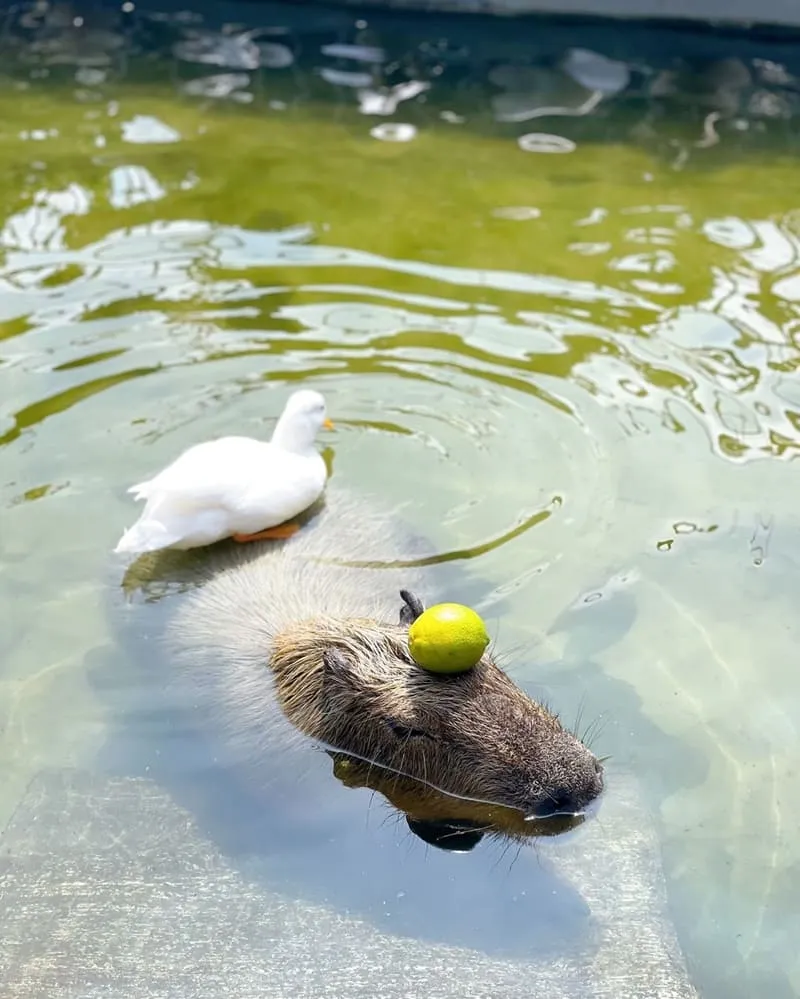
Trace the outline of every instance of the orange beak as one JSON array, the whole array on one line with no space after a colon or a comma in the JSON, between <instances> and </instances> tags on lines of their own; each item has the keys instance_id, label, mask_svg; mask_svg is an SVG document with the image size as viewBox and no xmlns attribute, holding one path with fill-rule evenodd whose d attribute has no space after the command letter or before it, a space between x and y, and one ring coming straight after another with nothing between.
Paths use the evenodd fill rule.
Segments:
<instances>
[{"instance_id":1,"label":"orange beak","mask_svg":"<svg viewBox=\"0 0 800 999\"><path fill-rule=\"evenodd\" d=\"M323 422L322 426L328 430L333 430L334 426L333 422L327 417Z\"/></svg>"}]
</instances>

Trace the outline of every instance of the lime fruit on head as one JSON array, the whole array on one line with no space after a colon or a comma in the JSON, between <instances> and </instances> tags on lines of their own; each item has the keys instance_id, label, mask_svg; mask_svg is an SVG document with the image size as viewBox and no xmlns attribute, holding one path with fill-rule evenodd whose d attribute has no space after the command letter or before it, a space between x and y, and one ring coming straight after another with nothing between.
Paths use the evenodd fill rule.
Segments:
<instances>
[{"instance_id":1,"label":"lime fruit on head","mask_svg":"<svg viewBox=\"0 0 800 999\"><path fill-rule=\"evenodd\" d=\"M481 617L469 607L453 603L442 603L428 608L409 627L408 647L412 657L419 666L431 672L440 673L460 673L471 669L478 663L490 641L486 627Z\"/></svg>"}]
</instances>

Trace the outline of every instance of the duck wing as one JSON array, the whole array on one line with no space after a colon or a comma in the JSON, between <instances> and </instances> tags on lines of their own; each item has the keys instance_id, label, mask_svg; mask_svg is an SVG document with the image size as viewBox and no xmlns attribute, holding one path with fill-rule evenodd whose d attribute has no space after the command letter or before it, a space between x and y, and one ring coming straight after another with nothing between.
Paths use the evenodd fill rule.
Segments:
<instances>
[{"instance_id":1,"label":"duck wing","mask_svg":"<svg viewBox=\"0 0 800 999\"><path fill-rule=\"evenodd\" d=\"M226 437L196 445L186 450L170 465L151 479L133 486L129 491L139 499L146 499L148 506L165 506L186 511L212 507L234 510L239 507L243 496L249 492L257 482L262 484L265 470L275 458L275 449L270 443L243 437Z\"/></svg>"}]
</instances>

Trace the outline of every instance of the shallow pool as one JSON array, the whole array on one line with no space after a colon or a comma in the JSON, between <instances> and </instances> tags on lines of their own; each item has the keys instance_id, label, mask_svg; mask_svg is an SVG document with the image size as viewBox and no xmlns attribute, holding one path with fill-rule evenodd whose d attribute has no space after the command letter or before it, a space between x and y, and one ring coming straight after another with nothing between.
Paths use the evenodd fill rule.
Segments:
<instances>
[{"instance_id":1,"label":"shallow pool","mask_svg":"<svg viewBox=\"0 0 800 999\"><path fill-rule=\"evenodd\" d=\"M0 805L4 996L282 996L528 996L793 996L800 990L798 821L800 521L795 457L800 447L800 195L797 181L800 80L789 44L615 26L430 19L268 5L184 10L127 3L120 8L30 4L6 14L0 38L0 607ZM607 797L596 819L566 838L509 850L489 842L462 856L426 848L378 798L339 785L324 764L282 776L269 803L247 796L163 689L164 658L156 641L173 593L121 588L127 562L109 554L137 508L125 490L193 443L224 432L268 435L289 391L301 382L323 390L337 429L323 442L336 482L396 504L427 545L431 591L473 603L482 612L514 678L590 733L595 751L609 756Z\"/></svg>"}]
</instances>

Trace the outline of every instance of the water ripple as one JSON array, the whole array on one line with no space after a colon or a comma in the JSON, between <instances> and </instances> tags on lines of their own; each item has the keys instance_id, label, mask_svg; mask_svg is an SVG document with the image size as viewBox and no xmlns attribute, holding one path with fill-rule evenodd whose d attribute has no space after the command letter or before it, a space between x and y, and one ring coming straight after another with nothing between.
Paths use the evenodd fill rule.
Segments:
<instances>
[{"instance_id":1,"label":"water ripple","mask_svg":"<svg viewBox=\"0 0 800 999\"><path fill-rule=\"evenodd\" d=\"M450 562L456 589L477 578L481 611L521 649L540 643L528 678L538 682L549 658L562 695L613 708L612 747L644 779L660 816L686 944L704 969L774 966L773 941L797 920L776 895L797 861L789 787L798 734L789 709L798 703L791 628L797 545L792 461L800 448L800 226L795 193L798 68L787 50L681 59L667 51L595 50L577 27L570 48L506 36L494 50L460 37L423 42L370 26L312 30L304 9L283 26L211 25L201 17L120 9L76 23L73 9L38 3L13 9L0 30L0 156L7 176L0 203L0 499L4 512L0 566L15 624L8 675L40 674L16 628L37 634L41 608L64 607L58 662L81 662L91 641L85 633L87 609L100 604L85 580L103 578L108 551L132 513L125 488L195 441L230 432L267 436L290 389L305 383L325 391L337 430L325 452L335 478L397 502L428 546L410 565ZM745 958L736 951L730 909L742 918ZM733 857L732 873L719 870L721 855ZM30 766L26 741L14 764Z\"/></svg>"}]
</instances>

